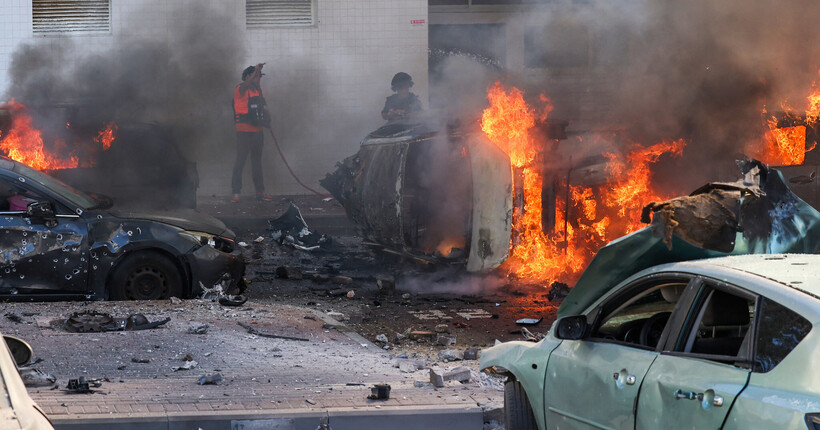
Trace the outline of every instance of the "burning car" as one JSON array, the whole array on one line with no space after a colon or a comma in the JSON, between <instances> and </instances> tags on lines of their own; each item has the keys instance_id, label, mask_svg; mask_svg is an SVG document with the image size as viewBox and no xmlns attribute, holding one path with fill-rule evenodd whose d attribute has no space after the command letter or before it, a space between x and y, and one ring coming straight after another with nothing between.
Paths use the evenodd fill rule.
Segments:
<instances>
[{"instance_id":1,"label":"burning car","mask_svg":"<svg viewBox=\"0 0 820 430\"><path fill-rule=\"evenodd\" d=\"M600 250L559 308L557 320L546 337L538 343L508 342L482 351L481 368L508 376L505 396L506 424L509 429L560 428L675 428L682 423L699 428L814 428L820 420L820 392L813 380L812 356L818 353L820 338L812 328L820 319L820 292L816 274L820 256L812 254L820 250L820 213L790 192L781 174L754 160L740 162L744 178L735 183L710 183L687 196L648 205L644 215L654 214L651 226L614 241Z\"/></svg>"},{"instance_id":2,"label":"burning car","mask_svg":"<svg viewBox=\"0 0 820 430\"><path fill-rule=\"evenodd\" d=\"M83 193L35 169L6 158L0 158L0 295L10 299L159 299L171 297L191 297L197 295L203 286L210 287L220 283L224 290L244 289L244 262L234 244L235 235L215 218L190 210L144 213L118 210L108 198Z\"/></svg>"}]
</instances>

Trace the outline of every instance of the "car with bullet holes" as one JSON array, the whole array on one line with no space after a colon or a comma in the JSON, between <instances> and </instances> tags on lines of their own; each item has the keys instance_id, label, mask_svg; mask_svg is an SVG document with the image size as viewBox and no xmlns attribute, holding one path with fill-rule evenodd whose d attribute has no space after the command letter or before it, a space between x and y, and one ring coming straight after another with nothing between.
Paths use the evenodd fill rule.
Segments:
<instances>
[{"instance_id":1,"label":"car with bullet holes","mask_svg":"<svg viewBox=\"0 0 820 430\"><path fill-rule=\"evenodd\" d=\"M75 189L52 177L18 162L2 157L0 161L0 297L7 300L57 300L70 299L93 300L145 300L197 296L204 287L210 288L220 284L226 293L244 289L245 263L235 245L235 235L219 220L192 210L151 211L119 210L106 196L90 195Z\"/></svg>"},{"instance_id":2,"label":"car with bullet holes","mask_svg":"<svg viewBox=\"0 0 820 430\"><path fill-rule=\"evenodd\" d=\"M507 342L482 351L481 368L508 376L505 393L507 429L657 429L661 428L786 429L820 429L820 377L813 362L820 352L820 333L812 327L820 322L820 254L757 254L736 255L654 265L612 285L599 276L582 279L565 299L550 331L540 343ZM623 238L612 243L613 252L607 258L622 265L629 256ZM652 232L638 231L641 240L630 243L648 243ZM675 244L687 252L686 245Z\"/></svg>"}]
</instances>

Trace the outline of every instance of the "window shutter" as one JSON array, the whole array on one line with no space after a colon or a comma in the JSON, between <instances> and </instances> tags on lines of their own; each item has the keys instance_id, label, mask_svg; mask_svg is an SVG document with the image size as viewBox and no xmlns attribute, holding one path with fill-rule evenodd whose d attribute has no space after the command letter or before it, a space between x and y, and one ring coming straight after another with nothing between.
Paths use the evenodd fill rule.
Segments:
<instances>
[{"instance_id":1,"label":"window shutter","mask_svg":"<svg viewBox=\"0 0 820 430\"><path fill-rule=\"evenodd\" d=\"M315 0L246 0L246 25L248 29L269 28L283 26L310 26L314 24L314 14Z\"/></svg>"},{"instance_id":2,"label":"window shutter","mask_svg":"<svg viewBox=\"0 0 820 430\"><path fill-rule=\"evenodd\" d=\"M33 34L65 33L110 33L110 0L32 0Z\"/></svg>"}]
</instances>

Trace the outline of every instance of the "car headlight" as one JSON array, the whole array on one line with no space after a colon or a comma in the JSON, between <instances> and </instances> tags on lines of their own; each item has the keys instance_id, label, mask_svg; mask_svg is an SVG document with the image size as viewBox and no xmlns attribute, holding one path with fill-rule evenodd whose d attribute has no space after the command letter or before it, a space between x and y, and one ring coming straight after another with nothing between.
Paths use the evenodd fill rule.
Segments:
<instances>
[{"instance_id":1,"label":"car headlight","mask_svg":"<svg viewBox=\"0 0 820 430\"><path fill-rule=\"evenodd\" d=\"M233 240L225 237L214 235L208 233L191 231L184 231L179 234L205 246L208 245L222 252L231 253L236 248Z\"/></svg>"}]
</instances>

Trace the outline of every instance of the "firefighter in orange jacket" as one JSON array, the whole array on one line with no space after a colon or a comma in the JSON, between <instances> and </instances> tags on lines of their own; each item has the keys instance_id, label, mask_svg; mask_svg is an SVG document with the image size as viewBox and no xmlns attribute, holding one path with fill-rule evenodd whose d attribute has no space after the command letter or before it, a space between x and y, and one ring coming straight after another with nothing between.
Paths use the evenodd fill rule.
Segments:
<instances>
[{"instance_id":1,"label":"firefighter in orange jacket","mask_svg":"<svg viewBox=\"0 0 820 430\"><path fill-rule=\"evenodd\" d=\"M265 194L261 161L264 138L263 131L265 127L270 127L270 116L266 108L266 103L261 91L260 80L264 63L260 63L255 66L249 66L242 73L242 83L236 86L233 98L233 105L237 138L237 154L232 177L232 202L239 202L242 185L242 176L246 159L250 154L252 174L257 200L272 201L272 195Z\"/></svg>"}]
</instances>

